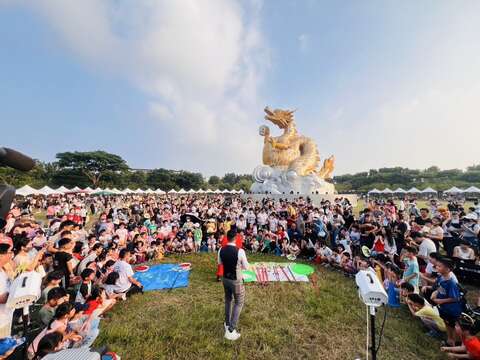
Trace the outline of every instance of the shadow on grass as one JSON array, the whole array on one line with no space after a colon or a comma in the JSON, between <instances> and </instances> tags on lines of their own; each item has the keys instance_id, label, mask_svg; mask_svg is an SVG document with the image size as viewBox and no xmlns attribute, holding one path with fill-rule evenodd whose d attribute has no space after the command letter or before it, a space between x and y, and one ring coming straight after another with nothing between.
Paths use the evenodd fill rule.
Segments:
<instances>
[{"instance_id":1,"label":"shadow on grass","mask_svg":"<svg viewBox=\"0 0 480 360\"><path fill-rule=\"evenodd\" d=\"M352 359L365 357L366 338L365 307L359 300L353 281L334 271L317 268L315 283L270 283L265 287L247 283L246 303L240 319L241 340L231 344L223 339L223 287L215 281L216 262L213 253L169 257L163 262L192 262L192 269L189 287L170 291L156 291L133 297L117 306L101 323L101 333L95 345L108 345L126 360L178 359ZM420 325L404 308L389 310L379 359L442 359L439 349L439 343L427 337ZM268 257L261 255L249 255L249 261L279 261L279 257ZM378 317L379 322L384 318L381 311Z\"/></svg>"}]
</instances>

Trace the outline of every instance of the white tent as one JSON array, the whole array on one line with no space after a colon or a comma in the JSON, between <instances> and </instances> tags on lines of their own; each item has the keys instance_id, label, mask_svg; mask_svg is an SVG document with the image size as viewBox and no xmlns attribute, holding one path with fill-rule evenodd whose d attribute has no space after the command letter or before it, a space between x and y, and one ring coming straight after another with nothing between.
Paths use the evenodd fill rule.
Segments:
<instances>
[{"instance_id":1,"label":"white tent","mask_svg":"<svg viewBox=\"0 0 480 360\"><path fill-rule=\"evenodd\" d=\"M157 189L153 192L156 194L162 195L165 194L165 191L164 191L160 189Z\"/></svg>"},{"instance_id":2,"label":"white tent","mask_svg":"<svg viewBox=\"0 0 480 360\"><path fill-rule=\"evenodd\" d=\"M187 193L183 188L179 190L178 193L179 194L186 194Z\"/></svg>"},{"instance_id":3,"label":"white tent","mask_svg":"<svg viewBox=\"0 0 480 360\"><path fill-rule=\"evenodd\" d=\"M405 194L406 192L407 191L403 189L399 187L400 188L395 189L397 190L392 191L397 194Z\"/></svg>"},{"instance_id":4,"label":"white tent","mask_svg":"<svg viewBox=\"0 0 480 360\"><path fill-rule=\"evenodd\" d=\"M168 194L177 194L177 191L173 189L172 188L169 192L168 190Z\"/></svg>"},{"instance_id":5,"label":"white tent","mask_svg":"<svg viewBox=\"0 0 480 360\"><path fill-rule=\"evenodd\" d=\"M444 193L449 194L459 194L463 193L463 190L460 189L454 186L454 187L451 188L445 191L444 192Z\"/></svg>"},{"instance_id":6,"label":"white tent","mask_svg":"<svg viewBox=\"0 0 480 360\"><path fill-rule=\"evenodd\" d=\"M197 192L193 189L191 189L187 192L190 194L193 194Z\"/></svg>"},{"instance_id":7,"label":"white tent","mask_svg":"<svg viewBox=\"0 0 480 360\"><path fill-rule=\"evenodd\" d=\"M51 188L47 186L45 186L38 190L39 194L46 196L57 194L59 193L57 192Z\"/></svg>"},{"instance_id":8,"label":"white tent","mask_svg":"<svg viewBox=\"0 0 480 360\"><path fill-rule=\"evenodd\" d=\"M38 190L37 190L33 188L28 185L26 185L16 190L16 195L22 196L26 196L38 194L39 193Z\"/></svg>"},{"instance_id":9,"label":"white tent","mask_svg":"<svg viewBox=\"0 0 480 360\"><path fill-rule=\"evenodd\" d=\"M121 195L123 194L123 192L116 188L113 188L111 191L116 194Z\"/></svg>"},{"instance_id":10,"label":"white tent","mask_svg":"<svg viewBox=\"0 0 480 360\"><path fill-rule=\"evenodd\" d=\"M87 188L83 189L84 192L89 193L93 192L93 189L89 187L85 187Z\"/></svg>"},{"instance_id":11,"label":"white tent","mask_svg":"<svg viewBox=\"0 0 480 360\"><path fill-rule=\"evenodd\" d=\"M125 194L130 194L134 192L130 189L129 188L125 188L122 192Z\"/></svg>"},{"instance_id":12,"label":"white tent","mask_svg":"<svg viewBox=\"0 0 480 360\"><path fill-rule=\"evenodd\" d=\"M62 193L62 194L70 191L69 189L64 186L60 186L59 188L55 189L56 192L61 193Z\"/></svg>"},{"instance_id":13,"label":"white tent","mask_svg":"<svg viewBox=\"0 0 480 360\"><path fill-rule=\"evenodd\" d=\"M407 193L412 194L418 194L422 192L418 189L414 187L413 187L407 191Z\"/></svg>"},{"instance_id":14,"label":"white tent","mask_svg":"<svg viewBox=\"0 0 480 360\"><path fill-rule=\"evenodd\" d=\"M381 191L375 188L371 190L367 193L370 195L371 194L380 194L381 192Z\"/></svg>"},{"instance_id":15,"label":"white tent","mask_svg":"<svg viewBox=\"0 0 480 360\"><path fill-rule=\"evenodd\" d=\"M144 191L142 189L139 188L133 192L136 194L144 194Z\"/></svg>"},{"instance_id":16,"label":"white tent","mask_svg":"<svg viewBox=\"0 0 480 360\"><path fill-rule=\"evenodd\" d=\"M95 193L103 191L103 189L99 187L98 187L92 191L95 192Z\"/></svg>"},{"instance_id":17,"label":"white tent","mask_svg":"<svg viewBox=\"0 0 480 360\"><path fill-rule=\"evenodd\" d=\"M212 193L215 192L211 189L208 189L204 192L207 193Z\"/></svg>"},{"instance_id":18,"label":"white tent","mask_svg":"<svg viewBox=\"0 0 480 360\"><path fill-rule=\"evenodd\" d=\"M386 194L393 194L393 191L387 187L388 188L386 188L382 191L381 192L381 193Z\"/></svg>"},{"instance_id":19,"label":"white tent","mask_svg":"<svg viewBox=\"0 0 480 360\"><path fill-rule=\"evenodd\" d=\"M217 194L221 194L222 192L222 191L218 189L213 192L213 193Z\"/></svg>"},{"instance_id":20,"label":"white tent","mask_svg":"<svg viewBox=\"0 0 480 360\"><path fill-rule=\"evenodd\" d=\"M242 189L237 192L240 194L244 194L244 190Z\"/></svg>"},{"instance_id":21,"label":"white tent","mask_svg":"<svg viewBox=\"0 0 480 360\"><path fill-rule=\"evenodd\" d=\"M202 194L206 192L202 189L200 189L196 192Z\"/></svg>"},{"instance_id":22,"label":"white tent","mask_svg":"<svg viewBox=\"0 0 480 360\"><path fill-rule=\"evenodd\" d=\"M69 191L73 192L77 192L82 191L80 190L82 189L77 186L76 186Z\"/></svg>"},{"instance_id":23,"label":"white tent","mask_svg":"<svg viewBox=\"0 0 480 360\"><path fill-rule=\"evenodd\" d=\"M470 187L464 190L463 192L468 193L480 193L480 189L474 186L470 186Z\"/></svg>"},{"instance_id":24,"label":"white tent","mask_svg":"<svg viewBox=\"0 0 480 360\"><path fill-rule=\"evenodd\" d=\"M150 188L149 188L144 192L147 194L154 194L155 192Z\"/></svg>"},{"instance_id":25,"label":"white tent","mask_svg":"<svg viewBox=\"0 0 480 360\"><path fill-rule=\"evenodd\" d=\"M229 192L232 194L237 194L238 192L234 189Z\"/></svg>"},{"instance_id":26,"label":"white tent","mask_svg":"<svg viewBox=\"0 0 480 360\"><path fill-rule=\"evenodd\" d=\"M221 192L225 194L230 194L231 193L230 190L226 189L225 189Z\"/></svg>"},{"instance_id":27,"label":"white tent","mask_svg":"<svg viewBox=\"0 0 480 360\"><path fill-rule=\"evenodd\" d=\"M430 187L427 187L427 188L421 191L424 194L437 194L437 191Z\"/></svg>"}]
</instances>

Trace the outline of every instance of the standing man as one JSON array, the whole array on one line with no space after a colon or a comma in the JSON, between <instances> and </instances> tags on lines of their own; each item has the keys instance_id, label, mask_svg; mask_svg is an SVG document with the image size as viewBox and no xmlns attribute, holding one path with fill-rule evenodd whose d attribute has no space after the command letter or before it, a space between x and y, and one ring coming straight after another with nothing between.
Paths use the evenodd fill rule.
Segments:
<instances>
[{"instance_id":1,"label":"standing man","mask_svg":"<svg viewBox=\"0 0 480 360\"><path fill-rule=\"evenodd\" d=\"M236 329L241 311L244 303L245 295L245 288L243 282L242 274L241 270L249 267L246 255L244 250L236 247L236 230L230 230L227 234L228 245L219 250L218 263L223 265L224 270L223 279L223 284L225 295L225 338L232 341L237 340L241 335ZM231 300L234 300L233 305Z\"/></svg>"}]
</instances>

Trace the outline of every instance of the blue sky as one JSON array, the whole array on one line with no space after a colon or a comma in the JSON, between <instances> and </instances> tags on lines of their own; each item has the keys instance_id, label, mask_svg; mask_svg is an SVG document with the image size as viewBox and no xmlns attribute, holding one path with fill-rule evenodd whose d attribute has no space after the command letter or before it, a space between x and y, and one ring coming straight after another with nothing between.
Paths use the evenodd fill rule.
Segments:
<instances>
[{"instance_id":1,"label":"blue sky","mask_svg":"<svg viewBox=\"0 0 480 360\"><path fill-rule=\"evenodd\" d=\"M336 154L337 174L388 166L463 168L478 162L480 153L478 149L480 81L480 2L476 1L287 1L130 1L59 0L19 1L0 0L0 119L2 126L2 145L18 149L38 159L50 161L61 151L102 149L122 155L133 168L163 167L199 171L208 175L231 171L247 173L260 163L262 141L257 129L263 122L263 106L295 108L298 130L316 140L322 157Z\"/></svg>"}]
</instances>

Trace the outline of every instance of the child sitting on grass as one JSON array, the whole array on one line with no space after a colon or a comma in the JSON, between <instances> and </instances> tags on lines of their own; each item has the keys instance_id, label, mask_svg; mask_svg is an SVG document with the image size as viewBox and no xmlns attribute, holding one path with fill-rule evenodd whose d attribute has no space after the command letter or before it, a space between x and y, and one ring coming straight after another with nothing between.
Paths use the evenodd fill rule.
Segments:
<instances>
[{"instance_id":1,"label":"child sitting on grass","mask_svg":"<svg viewBox=\"0 0 480 360\"><path fill-rule=\"evenodd\" d=\"M326 246L325 242L321 241L318 241L315 245L315 250L316 256L314 261L318 264L326 264L328 265L331 261L332 255L333 257L333 252L330 248Z\"/></svg>"}]
</instances>

